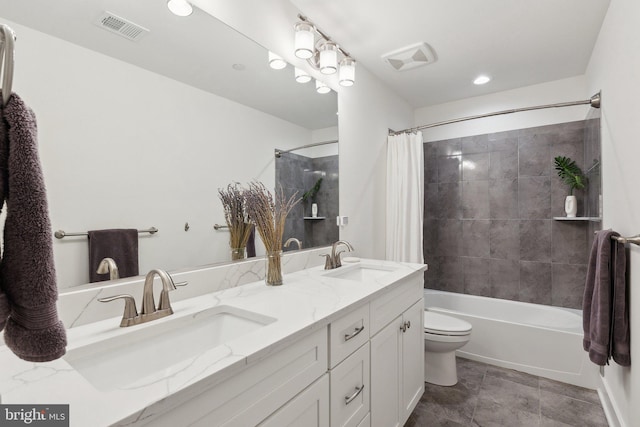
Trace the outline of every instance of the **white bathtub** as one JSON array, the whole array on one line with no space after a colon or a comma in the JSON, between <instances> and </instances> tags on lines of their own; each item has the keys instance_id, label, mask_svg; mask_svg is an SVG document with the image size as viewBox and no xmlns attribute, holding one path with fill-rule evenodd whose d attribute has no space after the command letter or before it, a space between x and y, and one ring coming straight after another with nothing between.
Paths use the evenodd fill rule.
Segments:
<instances>
[{"instance_id":1,"label":"white bathtub","mask_svg":"<svg viewBox=\"0 0 640 427\"><path fill-rule=\"evenodd\" d=\"M470 341L457 352L459 356L548 378L584 387L595 389L599 384L598 367L590 362L586 353L582 348L582 313L578 310L439 291L425 289L425 306L427 310L445 314L462 319L472 324L473 328Z\"/></svg>"}]
</instances>

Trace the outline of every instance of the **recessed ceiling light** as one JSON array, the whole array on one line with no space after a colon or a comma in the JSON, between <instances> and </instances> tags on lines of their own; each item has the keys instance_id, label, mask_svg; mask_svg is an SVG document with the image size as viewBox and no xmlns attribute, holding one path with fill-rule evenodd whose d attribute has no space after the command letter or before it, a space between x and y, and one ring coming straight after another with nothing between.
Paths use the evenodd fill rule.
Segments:
<instances>
[{"instance_id":1,"label":"recessed ceiling light","mask_svg":"<svg viewBox=\"0 0 640 427\"><path fill-rule=\"evenodd\" d=\"M485 75L481 75L479 76L472 82L476 85L482 85L488 83L491 79L491 78Z\"/></svg>"},{"instance_id":2,"label":"recessed ceiling light","mask_svg":"<svg viewBox=\"0 0 640 427\"><path fill-rule=\"evenodd\" d=\"M170 0L166 3L169 9L175 15L183 17L191 15L193 11L191 4L185 0Z\"/></svg>"},{"instance_id":3,"label":"recessed ceiling light","mask_svg":"<svg viewBox=\"0 0 640 427\"><path fill-rule=\"evenodd\" d=\"M244 64L240 63L234 63L233 65L232 63L232 68L237 71L242 71L246 68Z\"/></svg>"}]
</instances>

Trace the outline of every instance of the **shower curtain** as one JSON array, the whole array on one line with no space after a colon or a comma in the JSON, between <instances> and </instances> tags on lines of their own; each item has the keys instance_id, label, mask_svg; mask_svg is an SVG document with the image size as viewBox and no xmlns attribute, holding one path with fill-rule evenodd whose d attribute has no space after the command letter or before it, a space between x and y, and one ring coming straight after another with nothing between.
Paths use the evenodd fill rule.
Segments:
<instances>
[{"instance_id":1,"label":"shower curtain","mask_svg":"<svg viewBox=\"0 0 640 427\"><path fill-rule=\"evenodd\" d=\"M386 240L386 259L394 261L424 263L423 252L424 181L424 164L422 132L415 134L402 134L388 137L387 151Z\"/></svg>"}]
</instances>

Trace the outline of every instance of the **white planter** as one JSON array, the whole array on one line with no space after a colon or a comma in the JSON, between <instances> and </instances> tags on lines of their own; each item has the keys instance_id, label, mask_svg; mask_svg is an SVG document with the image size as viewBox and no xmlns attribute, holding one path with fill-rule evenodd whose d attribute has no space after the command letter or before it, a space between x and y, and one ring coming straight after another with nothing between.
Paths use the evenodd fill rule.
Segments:
<instances>
[{"instance_id":1,"label":"white planter","mask_svg":"<svg viewBox=\"0 0 640 427\"><path fill-rule=\"evenodd\" d=\"M571 195L566 197L565 202L565 208L566 216L571 218L576 217L577 209L577 201L576 196Z\"/></svg>"},{"instance_id":2,"label":"white planter","mask_svg":"<svg viewBox=\"0 0 640 427\"><path fill-rule=\"evenodd\" d=\"M316 203L312 203L311 208L312 217L317 217L318 211L318 207Z\"/></svg>"}]
</instances>

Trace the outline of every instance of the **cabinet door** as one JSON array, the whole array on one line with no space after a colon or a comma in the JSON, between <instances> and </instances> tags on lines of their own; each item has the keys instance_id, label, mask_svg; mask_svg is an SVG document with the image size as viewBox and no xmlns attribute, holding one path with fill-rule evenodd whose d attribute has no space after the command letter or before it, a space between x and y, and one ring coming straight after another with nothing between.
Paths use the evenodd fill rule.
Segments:
<instances>
[{"instance_id":1,"label":"cabinet door","mask_svg":"<svg viewBox=\"0 0 640 427\"><path fill-rule=\"evenodd\" d=\"M401 393L401 415L400 419L402 424L404 424L419 401L424 391L424 349L423 324L424 304L422 299L406 311L403 315L404 324L408 326L402 334Z\"/></svg>"},{"instance_id":2,"label":"cabinet door","mask_svg":"<svg viewBox=\"0 0 640 427\"><path fill-rule=\"evenodd\" d=\"M400 426L400 369L401 363L400 354L401 342L403 333L401 329L403 321L402 316L398 316L388 325L371 339L371 427L393 427Z\"/></svg>"},{"instance_id":3,"label":"cabinet door","mask_svg":"<svg viewBox=\"0 0 640 427\"><path fill-rule=\"evenodd\" d=\"M315 427L329 427L329 381L328 374L325 375L277 411L259 425L261 427L292 427L296 426Z\"/></svg>"}]
</instances>

